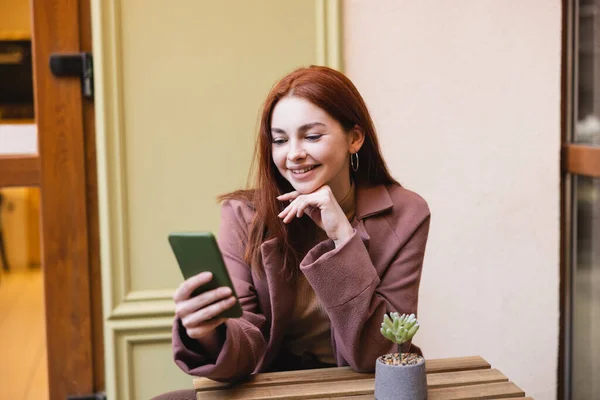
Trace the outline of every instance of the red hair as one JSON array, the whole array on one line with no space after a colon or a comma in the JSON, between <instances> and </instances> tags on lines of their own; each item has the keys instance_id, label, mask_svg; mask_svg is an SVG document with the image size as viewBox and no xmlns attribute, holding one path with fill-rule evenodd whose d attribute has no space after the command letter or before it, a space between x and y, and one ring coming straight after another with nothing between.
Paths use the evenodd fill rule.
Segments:
<instances>
[{"instance_id":1,"label":"red hair","mask_svg":"<svg viewBox=\"0 0 600 400\"><path fill-rule=\"evenodd\" d=\"M294 190L290 183L280 174L272 159L271 117L274 109L279 100L286 96L296 96L309 101L325 111L348 132L356 126L360 127L366 136L364 142L358 153L360 162L358 172L350 171L357 186L362 186L397 183L391 176L382 156L373 122L362 97L351 81L343 74L330 68L321 66L312 66L298 69L285 76L273 86L263 105L253 163L257 164L254 190L240 190L221 196L218 200L239 199L247 202L257 211L251 224L244 258L258 274L262 273L260 245L268 239L277 238L279 250L283 256L282 272L286 278L294 278L298 273L298 267L303 250L301 246L303 239L319 228L306 216L299 219L295 218L287 226L277 216L285 207L284 203L277 200L277 196Z\"/></svg>"}]
</instances>

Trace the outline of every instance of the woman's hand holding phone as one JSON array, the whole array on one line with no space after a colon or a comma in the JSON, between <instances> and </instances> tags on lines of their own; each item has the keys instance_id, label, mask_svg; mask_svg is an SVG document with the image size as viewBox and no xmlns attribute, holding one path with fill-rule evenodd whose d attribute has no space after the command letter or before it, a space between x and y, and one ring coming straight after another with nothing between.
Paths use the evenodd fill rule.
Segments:
<instances>
[{"instance_id":1,"label":"woman's hand holding phone","mask_svg":"<svg viewBox=\"0 0 600 400\"><path fill-rule=\"evenodd\" d=\"M216 328L228 319L224 318L213 319L236 304L236 298L233 296L230 288L225 286L219 287L215 289L207 291L196 296L192 296L192 293L199 287L211 281L213 277L211 272L203 272L187 279L178 287L173 296L176 306L176 316L180 318L188 336L195 339L199 339L213 332Z\"/></svg>"}]
</instances>

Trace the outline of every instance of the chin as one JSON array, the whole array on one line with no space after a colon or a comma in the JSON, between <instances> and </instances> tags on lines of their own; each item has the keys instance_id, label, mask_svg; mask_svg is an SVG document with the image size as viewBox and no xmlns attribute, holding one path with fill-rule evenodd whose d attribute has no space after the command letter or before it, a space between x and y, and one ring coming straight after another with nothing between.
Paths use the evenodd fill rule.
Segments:
<instances>
[{"instance_id":1,"label":"chin","mask_svg":"<svg viewBox=\"0 0 600 400\"><path fill-rule=\"evenodd\" d=\"M294 182L290 182L293 188L297 191L302 194L308 194L313 192L318 189L321 185L311 182L300 182L302 183Z\"/></svg>"}]
</instances>

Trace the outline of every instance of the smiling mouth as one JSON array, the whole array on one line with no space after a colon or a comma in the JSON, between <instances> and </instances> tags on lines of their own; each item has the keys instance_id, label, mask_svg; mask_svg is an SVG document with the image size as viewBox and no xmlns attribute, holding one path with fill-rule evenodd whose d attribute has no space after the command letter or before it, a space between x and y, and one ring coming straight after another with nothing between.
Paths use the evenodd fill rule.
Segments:
<instances>
[{"instance_id":1,"label":"smiling mouth","mask_svg":"<svg viewBox=\"0 0 600 400\"><path fill-rule=\"evenodd\" d=\"M302 169L290 169L290 171L294 174L303 174L312 170L318 167L320 165L315 165L310 167Z\"/></svg>"}]
</instances>

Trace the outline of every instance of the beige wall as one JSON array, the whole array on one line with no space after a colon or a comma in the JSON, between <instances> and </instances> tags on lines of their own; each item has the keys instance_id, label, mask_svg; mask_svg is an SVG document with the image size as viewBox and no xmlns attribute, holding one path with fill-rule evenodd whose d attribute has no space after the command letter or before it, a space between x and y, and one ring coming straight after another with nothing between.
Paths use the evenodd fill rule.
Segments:
<instances>
[{"instance_id":1,"label":"beige wall","mask_svg":"<svg viewBox=\"0 0 600 400\"><path fill-rule=\"evenodd\" d=\"M396 178L428 199L433 216L421 290L420 316L423 326L417 337L428 358L480 354L538 400L555 398L559 316L559 183L561 4L559 0L500 1L492 0L418 1L380 0L377 7L366 1L344 1L344 38L345 70L362 92L374 116L387 160Z\"/></svg>"},{"instance_id":2,"label":"beige wall","mask_svg":"<svg viewBox=\"0 0 600 400\"><path fill-rule=\"evenodd\" d=\"M35 154L38 152L37 143L37 127L35 124L23 123L11 124L5 123L0 120L0 155L19 154Z\"/></svg>"},{"instance_id":3,"label":"beige wall","mask_svg":"<svg viewBox=\"0 0 600 400\"><path fill-rule=\"evenodd\" d=\"M168 390L192 388L192 381L172 361L171 332L174 309L172 294L183 279L166 237L172 231L217 231L221 211L216 196L244 186L251 160L258 114L261 103L276 79L300 65L316 63L337 67L339 60L339 13L336 1L276 0L177 0L177 7L163 0L91 0L94 47L95 102L101 246L106 380L107 397L111 399L146 399Z\"/></svg>"},{"instance_id":4,"label":"beige wall","mask_svg":"<svg viewBox=\"0 0 600 400\"><path fill-rule=\"evenodd\" d=\"M17 36L24 36L29 37L31 34L31 26L30 0L0 0L0 37L5 36L11 36L16 33L20 34Z\"/></svg>"}]
</instances>

